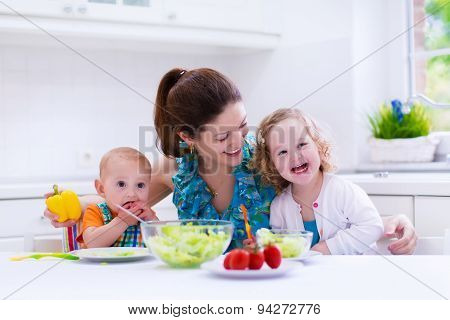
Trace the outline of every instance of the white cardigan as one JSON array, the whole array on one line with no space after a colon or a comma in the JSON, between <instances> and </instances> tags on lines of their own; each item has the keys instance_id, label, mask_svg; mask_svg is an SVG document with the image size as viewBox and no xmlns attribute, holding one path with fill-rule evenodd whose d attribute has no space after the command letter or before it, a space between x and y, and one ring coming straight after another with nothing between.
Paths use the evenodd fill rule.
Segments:
<instances>
[{"instance_id":1,"label":"white cardigan","mask_svg":"<svg viewBox=\"0 0 450 320\"><path fill-rule=\"evenodd\" d=\"M325 240L331 254L375 254L371 249L376 249L376 241L383 235L384 229L380 215L366 193L358 186L342 178L332 174L325 173L320 193L313 206L317 227L321 240ZM301 212L301 206L292 198L291 185L272 201L270 211L270 226L275 229L291 229L304 230Z\"/></svg>"}]
</instances>

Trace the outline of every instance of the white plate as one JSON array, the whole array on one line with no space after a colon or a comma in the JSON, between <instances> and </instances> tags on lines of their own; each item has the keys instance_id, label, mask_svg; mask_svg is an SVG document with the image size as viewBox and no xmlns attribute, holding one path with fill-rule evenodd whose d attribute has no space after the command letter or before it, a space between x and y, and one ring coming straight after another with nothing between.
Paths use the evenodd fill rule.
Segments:
<instances>
[{"instance_id":1,"label":"white plate","mask_svg":"<svg viewBox=\"0 0 450 320\"><path fill-rule=\"evenodd\" d=\"M139 260L144 259L150 256L149 250L145 248L127 247L109 247L107 248L98 248L82 249L71 252L72 254L76 255L82 259L95 262L126 262Z\"/></svg>"},{"instance_id":2,"label":"white plate","mask_svg":"<svg viewBox=\"0 0 450 320\"><path fill-rule=\"evenodd\" d=\"M214 275L223 277L243 279L264 278L280 277L295 269L302 268L303 264L292 261L283 260L280 266L276 269L272 269L264 263L263 267L259 270L228 270L224 268L223 263L224 258L223 256L213 261L207 262L201 265L201 268L208 271Z\"/></svg>"},{"instance_id":3,"label":"white plate","mask_svg":"<svg viewBox=\"0 0 450 320\"><path fill-rule=\"evenodd\" d=\"M298 257L290 258L283 258L283 260L294 261L304 261L309 259L313 257L322 255L322 253L315 251L311 251L313 250L309 251L304 254L303 254Z\"/></svg>"}]
</instances>

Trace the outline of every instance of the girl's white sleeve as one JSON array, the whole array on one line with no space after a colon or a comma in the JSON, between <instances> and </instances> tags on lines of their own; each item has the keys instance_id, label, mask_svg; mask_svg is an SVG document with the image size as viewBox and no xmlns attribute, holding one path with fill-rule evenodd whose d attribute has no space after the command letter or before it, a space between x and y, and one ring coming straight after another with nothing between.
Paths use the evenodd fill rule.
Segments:
<instances>
[{"instance_id":1,"label":"girl's white sleeve","mask_svg":"<svg viewBox=\"0 0 450 320\"><path fill-rule=\"evenodd\" d=\"M282 229L284 224L283 223L284 219L282 214L283 210L281 208L281 201L280 196L276 196L273 200L270 207L270 225L272 229Z\"/></svg>"},{"instance_id":2,"label":"girl's white sleeve","mask_svg":"<svg viewBox=\"0 0 450 320\"><path fill-rule=\"evenodd\" d=\"M347 221L347 228L338 230L334 236L325 241L331 253L332 254L361 254L369 251L379 238L383 235L384 229L380 215L372 202L366 193L358 186L349 182L340 185L340 190L334 194L338 197L335 200L339 208L344 215Z\"/></svg>"}]
</instances>

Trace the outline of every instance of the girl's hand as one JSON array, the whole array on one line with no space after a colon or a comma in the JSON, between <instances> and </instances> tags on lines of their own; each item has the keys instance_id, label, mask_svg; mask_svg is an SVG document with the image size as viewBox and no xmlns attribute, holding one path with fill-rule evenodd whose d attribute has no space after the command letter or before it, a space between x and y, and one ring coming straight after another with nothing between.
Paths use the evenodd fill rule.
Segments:
<instances>
[{"instance_id":1,"label":"girl's hand","mask_svg":"<svg viewBox=\"0 0 450 320\"><path fill-rule=\"evenodd\" d=\"M58 216L49 211L47 207L46 207L43 214L47 219L49 219L53 227L58 228L67 227L71 227L73 226L78 222L73 220L68 220L64 222L58 222ZM46 199L54 195L54 193L53 192L49 192L44 195L45 199ZM64 189L60 189L61 193Z\"/></svg>"},{"instance_id":2,"label":"girl's hand","mask_svg":"<svg viewBox=\"0 0 450 320\"><path fill-rule=\"evenodd\" d=\"M398 240L391 243L388 247L389 251L394 255L407 254L412 254L416 248L417 240L417 236L414 228L410 220L404 215L395 215L397 216L385 217L383 220L385 232L384 235L387 238L397 238Z\"/></svg>"},{"instance_id":3,"label":"girl's hand","mask_svg":"<svg viewBox=\"0 0 450 320\"><path fill-rule=\"evenodd\" d=\"M311 248L311 250L319 252L325 255L330 255L331 253L325 241L321 241L315 245Z\"/></svg>"},{"instance_id":4,"label":"girl's hand","mask_svg":"<svg viewBox=\"0 0 450 320\"><path fill-rule=\"evenodd\" d=\"M254 250L256 246L256 241L255 243L254 239L250 239L246 238L248 239L243 240L243 243L244 249L250 250Z\"/></svg>"}]
</instances>

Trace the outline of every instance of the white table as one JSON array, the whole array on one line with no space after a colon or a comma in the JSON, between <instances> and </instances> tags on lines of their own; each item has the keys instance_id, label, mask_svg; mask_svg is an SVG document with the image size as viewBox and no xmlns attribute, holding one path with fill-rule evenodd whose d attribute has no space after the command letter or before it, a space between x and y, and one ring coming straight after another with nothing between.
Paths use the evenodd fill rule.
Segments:
<instances>
[{"instance_id":1,"label":"white table","mask_svg":"<svg viewBox=\"0 0 450 320\"><path fill-rule=\"evenodd\" d=\"M313 257L303 265L299 262L299 268L287 275L279 278L252 280L235 280L216 277L201 269L191 270L170 269L158 261L152 258L140 262L108 264L104 265L77 261L66 261L54 260L13 262L8 259L16 253L0 253L0 298L19 299L249 299L441 299L440 296L411 276L413 276L448 298L450 297L450 256L321 256ZM24 286L12 295L9 294ZM406 271L400 270L396 265Z\"/></svg>"}]
</instances>

